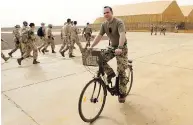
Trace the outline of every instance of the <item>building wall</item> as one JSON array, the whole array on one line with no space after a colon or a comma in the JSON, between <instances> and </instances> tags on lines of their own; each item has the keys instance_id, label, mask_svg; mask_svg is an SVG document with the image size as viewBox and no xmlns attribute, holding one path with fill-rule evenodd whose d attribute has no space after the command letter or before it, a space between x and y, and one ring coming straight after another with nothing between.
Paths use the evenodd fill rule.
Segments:
<instances>
[{"instance_id":1,"label":"building wall","mask_svg":"<svg viewBox=\"0 0 193 125\"><path fill-rule=\"evenodd\" d=\"M119 18L123 20L125 24L126 29L129 30L149 30L151 24L157 25L158 27L162 24L165 24L167 31L174 31L174 28L176 24L180 24L180 23L184 22L184 16L180 8L175 1L171 3L162 14L148 14L138 15L120 16L116 17ZM93 25L93 29L94 27L97 31L99 29L100 25L104 20L104 19L102 16L101 18L97 18ZM187 19L193 22L193 13L192 11L192 15L190 19L189 18ZM190 26L190 24L186 25L189 26Z\"/></svg>"},{"instance_id":2,"label":"building wall","mask_svg":"<svg viewBox=\"0 0 193 125\"><path fill-rule=\"evenodd\" d=\"M165 22L174 22L179 23L184 21L184 16L180 8L175 1L173 3L172 1L172 5L171 3L168 8L163 12L162 17L162 21Z\"/></svg>"},{"instance_id":3,"label":"building wall","mask_svg":"<svg viewBox=\"0 0 193 125\"><path fill-rule=\"evenodd\" d=\"M189 23L193 23L193 9L187 18L187 22Z\"/></svg>"}]
</instances>

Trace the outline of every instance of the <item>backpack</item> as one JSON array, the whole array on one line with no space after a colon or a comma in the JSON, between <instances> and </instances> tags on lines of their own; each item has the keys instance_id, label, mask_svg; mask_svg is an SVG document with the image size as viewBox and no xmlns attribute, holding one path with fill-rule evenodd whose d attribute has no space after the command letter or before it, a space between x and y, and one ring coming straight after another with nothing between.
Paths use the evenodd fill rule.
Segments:
<instances>
[{"instance_id":1,"label":"backpack","mask_svg":"<svg viewBox=\"0 0 193 125\"><path fill-rule=\"evenodd\" d=\"M45 36L44 35L42 28L43 27L40 27L37 32L37 35L41 37Z\"/></svg>"}]
</instances>

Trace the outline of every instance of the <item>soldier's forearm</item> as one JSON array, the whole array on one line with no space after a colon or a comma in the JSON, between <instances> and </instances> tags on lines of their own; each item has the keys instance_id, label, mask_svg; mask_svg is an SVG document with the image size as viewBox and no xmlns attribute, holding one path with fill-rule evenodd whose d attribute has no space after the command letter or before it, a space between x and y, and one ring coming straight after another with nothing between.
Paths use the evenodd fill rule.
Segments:
<instances>
[{"instance_id":1,"label":"soldier's forearm","mask_svg":"<svg viewBox=\"0 0 193 125\"><path fill-rule=\"evenodd\" d=\"M93 44L91 45L91 49L92 48L98 44L102 38L102 36L101 35L97 35L94 40Z\"/></svg>"},{"instance_id":2,"label":"soldier's forearm","mask_svg":"<svg viewBox=\"0 0 193 125\"><path fill-rule=\"evenodd\" d=\"M125 32L121 32L120 35L119 42L119 46L123 46L125 42L126 39Z\"/></svg>"}]
</instances>

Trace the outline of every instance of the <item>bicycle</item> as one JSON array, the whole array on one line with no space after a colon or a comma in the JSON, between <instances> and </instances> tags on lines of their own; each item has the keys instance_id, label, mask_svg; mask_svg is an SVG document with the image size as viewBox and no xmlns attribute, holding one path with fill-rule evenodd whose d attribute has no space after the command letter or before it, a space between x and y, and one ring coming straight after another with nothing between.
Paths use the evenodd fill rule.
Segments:
<instances>
[{"instance_id":1,"label":"bicycle","mask_svg":"<svg viewBox=\"0 0 193 125\"><path fill-rule=\"evenodd\" d=\"M105 49L97 50L95 48L86 59L83 55L83 65L88 66L99 66L98 73L97 71L96 78L94 75L94 78L86 84L81 93L79 99L78 106L79 114L81 118L84 122L91 122L91 123L97 119L100 115L104 107L106 101L107 91L113 96L118 96L120 95L119 88L119 73L117 73L117 75L115 79L115 86L112 85L112 82L110 83L107 82L107 79L104 72L103 63L102 53L106 50ZM94 84L94 86L91 97L89 99L90 102L94 104L95 104L98 102L100 102L99 96L101 91L102 88L103 90L104 97L101 99L102 105L100 108L99 112L93 117L91 118L86 118L84 115L82 108L82 103L86 97L84 99L84 94L88 87L93 84ZM133 82L133 75L132 60L128 60L128 66L126 70L125 69L126 73L130 73L127 75L129 78L129 80L127 84L128 89L126 93L126 96L128 96L131 90ZM99 88L99 90L96 97L93 96L96 94L94 94L98 84Z\"/></svg>"}]
</instances>

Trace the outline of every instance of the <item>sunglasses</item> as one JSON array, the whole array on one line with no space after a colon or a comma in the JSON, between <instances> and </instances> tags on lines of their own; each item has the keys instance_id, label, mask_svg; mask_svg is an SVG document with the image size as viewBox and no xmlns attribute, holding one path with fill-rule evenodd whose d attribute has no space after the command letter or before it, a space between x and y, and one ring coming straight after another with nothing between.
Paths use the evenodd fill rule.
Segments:
<instances>
[{"instance_id":1,"label":"sunglasses","mask_svg":"<svg viewBox=\"0 0 193 125\"><path fill-rule=\"evenodd\" d=\"M112 33L112 28L110 26L109 31L109 33Z\"/></svg>"}]
</instances>

